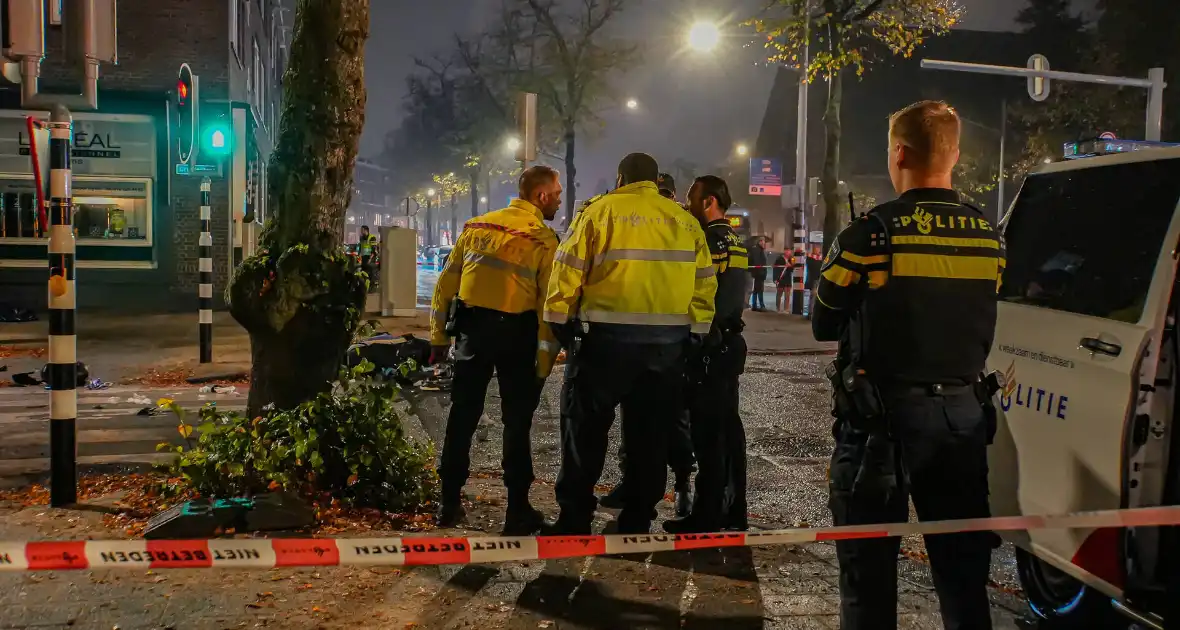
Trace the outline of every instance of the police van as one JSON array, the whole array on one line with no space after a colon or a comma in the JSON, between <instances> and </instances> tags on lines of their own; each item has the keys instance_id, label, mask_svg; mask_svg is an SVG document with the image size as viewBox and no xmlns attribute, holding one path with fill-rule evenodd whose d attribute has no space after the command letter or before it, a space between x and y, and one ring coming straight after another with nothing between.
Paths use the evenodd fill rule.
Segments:
<instances>
[{"instance_id":1,"label":"police van","mask_svg":"<svg viewBox=\"0 0 1180 630\"><path fill-rule=\"evenodd\" d=\"M1029 175L1001 224L1007 247L1007 264L1000 287L997 330L987 366L1006 375L1005 385L997 397L1000 423L990 454L991 505L995 516L1044 515L1180 504L1180 433L1171 429L1180 398L1177 267L1180 239L1180 149L1124 143L1072 148L1074 159L1043 166ZM1017 547L1017 569L1031 608L1050 627L1112 627L1098 620L1120 613L1146 627L1160 627L1167 572L1180 561L1180 536L1171 528L1036 530L1008 535Z\"/></svg>"}]
</instances>

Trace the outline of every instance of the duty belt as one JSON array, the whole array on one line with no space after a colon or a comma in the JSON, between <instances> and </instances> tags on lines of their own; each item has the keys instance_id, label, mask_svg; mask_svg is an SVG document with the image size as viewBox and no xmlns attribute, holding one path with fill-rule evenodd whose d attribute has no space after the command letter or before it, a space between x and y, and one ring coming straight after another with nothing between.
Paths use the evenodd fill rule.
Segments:
<instances>
[{"instance_id":1,"label":"duty belt","mask_svg":"<svg viewBox=\"0 0 1180 630\"><path fill-rule=\"evenodd\" d=\"M917 385L909 384L910 385L890 386L881 387L883 391L891 393L900 393L908 395L931 397L952 396L964 393L973 392L974 385L925 384Z\"/></svg>"}]
</instances>

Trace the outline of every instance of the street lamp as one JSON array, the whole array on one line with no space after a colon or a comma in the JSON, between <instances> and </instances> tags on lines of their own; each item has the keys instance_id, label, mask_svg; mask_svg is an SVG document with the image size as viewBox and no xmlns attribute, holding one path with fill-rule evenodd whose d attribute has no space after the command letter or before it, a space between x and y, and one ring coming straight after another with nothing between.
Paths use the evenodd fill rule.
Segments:
<instances>
[{"instance_id":1,"label":"street lamp","mask_svg":"<svg viewBox=\"0 0 1180 630\"><path fill-rule=\"evenodd\" d=\"M436 189L430 188L427 192L427 196L431 198L435 197L437 193Z\"/></svg>"},{"instance_id":2,"label":"street lamp","mask_svg":"<svg viewBox=\"0 0 1180 630\"><path fill-rule=\"evenodd\" d=\"M721 35L719 27L715 23L700 21L694 24L690 29L687 36L688 45L693 49L699 52L711 52L719 45Z\"/></svg>"},{"instance_id":3,"label":"street lamp","mask_svg":"<svg viewBox=\"0 0 1180 630\"><path fill-rule=\"evenodd\" d=\"M506 146L507 150L511 152L515 152L519 150L521 146L521 140L515 137L507 139Z\"/></svg>"},{"instance_id":4,"label":"street lamp","mask_svg":"<svg viewBox=\"0 0 1180 630\"><path fill-rule=\"evenodd\" d=\"M632 98L627 100L625 104L628 109L632 110L636 110L639 104L636 99Z\"/></svg>"},{"instance_id":5,"label":"street lamp","mask_svg":"<svg viewBox=\"0 0 1180 630\"><path fill-rule=\"evenodd\" d=\"M737 155L741 157L747 156L749 152L748 145L744 144L737 145L735 150Z\"/></svg>"},{"instance_id":6,"label":"street lamp","mask_svg":"<svg viewBox=\"0 0 1180 630\"><path fill-rule=\"evenodd\" d=\"M485 204L488 202L488 198L485 196L484 196L480 198L480 203Z\"/></svg>"}]
</instances>

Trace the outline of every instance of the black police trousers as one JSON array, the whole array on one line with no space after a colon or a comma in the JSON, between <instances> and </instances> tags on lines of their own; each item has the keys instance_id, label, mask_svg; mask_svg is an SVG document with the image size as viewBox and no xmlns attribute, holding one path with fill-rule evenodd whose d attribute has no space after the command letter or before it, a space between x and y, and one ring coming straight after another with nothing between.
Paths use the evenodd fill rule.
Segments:
<instances>
[{"instance_id":1,"label":"black police trousers","mask_svg":"<svg viewBox=\"0 0 1180 630\"><path fill-rule=\"evenodd\" d=\"M988 427L978 400L970 390L939 396L911 389L896 392L883 391L887 423L894 439L875 435L872 449L865 449L869 436L837 421L836 446L830 468L830 502L834 523L839 526L908 521L908 500L911 495L920 521L988 517ZM986 589L995 534L977 532L926 536L925 541L945 629L950 630L988 630L992 627ZM836 546L840 569L841 627L845 630L891 630L897 628L897 568L900 538L837 541ZM866 450L877 450L879 438L889 452L885 459ZM896 471L896 484L880 483Z\"/></svg>"},{"instance_id":2,"label":"black police trousers","mask_svg":"<svg viewBox=\"0 0 1180 630\"><path fill-rule=\"evenodd\" d=\"M668 440L678 416L683 408L682 397L684 382L683 345L623 343L606 338L594 338L592 332L567 364L561 402L562 463L555 490L561 512L557 527L567 533L589 533L597 501L594 490L601 476L608 447L608 434L615 417L615 407L622 406L622 435L631 453L642 455L626 457L622 501L624 506L618 518L619 531L624 533L647 532L656 513L655 506L663 498L667 482Z\"/></svg>"},{"instance_id":3,"label":"black police trousers","mask_svg":"<svg viewBox=\"0 0 1180 630\"><path fill-rule=\"evenodd\" d=\"M536 374L538 322L535 312L510 314L471 306L463 313L455 349L451 402L439 471L443 503L459 502L462 489L468 479L472 441L484 408L487 389L494 371L498 379L504 429L502 462L509 503L527 502L528 491L534 479L530 438L533 414L539 401L541 383Z\"/></svg>"},{"instance_id":4,"label":"black police trousers","mask_svg":"<svg viewBox=\"0 0 1180 630\"><path fill-rule=\"evenodd\" d=\"M743 337L739 333L724 336L720 346L706 350L698 361L704 365L699 369L690 368L689 415L694 448L699 468L695 482L696 492L692 512L693 519L711 531L729 528L745 529L747 522L746 487L747 483L746 437L739 409L739 377L744 369L747 347Z\"/></svg>"},{"instance_id":5,"label":"black police trousers","mask_svg":"<svg viewBox=\"0 0 1180 630\"><path fill-rule=\"evenodd\" d=\"M693 440L690 427L689 413L686 408L682 413L678 414L672 430L669 436L668 453L668 463L676 478L687 480L695 469L695 463ZM626 444L625 439L620 441L618 456L619 468L621 472L626 472Z\"/></svg>"}]
</instances>

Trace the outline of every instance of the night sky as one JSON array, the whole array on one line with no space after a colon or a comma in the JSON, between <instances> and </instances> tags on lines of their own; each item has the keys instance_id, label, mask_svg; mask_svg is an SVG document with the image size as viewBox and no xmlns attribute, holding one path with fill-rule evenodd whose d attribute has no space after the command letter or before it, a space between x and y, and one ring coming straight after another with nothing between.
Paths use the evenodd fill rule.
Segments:
<instances>
[{"instance_id":1,"label":"night sky","mask_svg":"<svg viewBox=\"0 0 1180 630\"><path fill-rule=\"evenodd\" d=\"M758 7L761 0L643 0L623 15L619 33L641 39L654 54L648 54L645 63L617 81L620 92L641 102L638 112L615 107L603 113L605 125L600 133L582 139L578 154L578 181L588 190L604 178L613 181L615 166L622 155L632 151L648 151L667 164L679 157L701 165L716 165L729 158L737 142L754 142L763 116L775 71L756 65L761 50L743 46L747 40L735 33L720 51L708 58L675 52L688 25L697 18L734 19L747 16L750 6ZM371 36L366 48L367 120L360 154L370 156L381 150L383 136L400 120L406 75L415 69L411 58L449 49L454 32L476 32L498 6L500 0L372 0ZM961 0L969 12L962 28L1002 30L1014 28L1013 18L1027 0ZM1080 10L1091 10L1095 0L1075 0ZM733 14L718 12L722 6ZM694 5L709 9L693 10Z\"/></svg>"}]
</instances>

